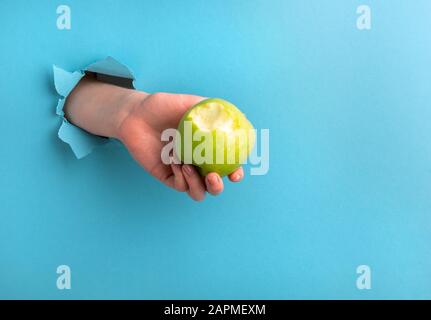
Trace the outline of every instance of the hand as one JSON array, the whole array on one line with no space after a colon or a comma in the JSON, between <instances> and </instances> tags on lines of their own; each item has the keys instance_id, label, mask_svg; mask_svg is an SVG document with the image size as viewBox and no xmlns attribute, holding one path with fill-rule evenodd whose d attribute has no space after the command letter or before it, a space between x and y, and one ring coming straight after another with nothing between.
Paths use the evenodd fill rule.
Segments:
<instances>
[{"instance_id":1,"label":"hand","mask_svg":"<svg viewBox=\"0 0 431 320\"><path fill-rule=\"evenodd\" d=\"M67 98L64 109L66 118L72 123L89 132L97 135L119 139L126 146L130 153L139 164L152 175L168 186L182 192L187 192L193 200L200 201L204 199L206 191L215 196L223 191L223 181L217 173L209 173L205 178L201 177L193 166L176 164L166 165L162 162L161 153L164 144L161 140L161 134L165 129L176 128L183 114L192 106L204 98L190 95L161 93L149 94L141 91L133 90L101 82L86 76L79 83ZM244 175L243 169L241 167L228 176L231 181L236 182L241 181Z\"/></svg>"},{"instance_id":2,"label":"hand","mask_svg":"<svg viewBox=\"0 0 431 320\"><path fill-rule=\"evenodd\" d=\"M201 177L195 168L191 165L181 165L177 164L165 165L161 159L161 151L165 143L161 141L161 135L164 130L170 128L177 128L179 122L184 113L192 106L204 99L198 96L179 94L157 93L148 95L141 95L137 102L129 105L127 114L123 118L118 128L118 137L127 148L130 153L139 164L153 176L168 186L180 192L187 192L192 199L199 201L204 199L206 191L213 195L219 195L223 190L223 182L221 178L218 174L213 172L208 174L205 178ZM237 182L241 181L244 175L243 169L240 168L228 176L232 182Z\"/></svg>"}]
</instances>

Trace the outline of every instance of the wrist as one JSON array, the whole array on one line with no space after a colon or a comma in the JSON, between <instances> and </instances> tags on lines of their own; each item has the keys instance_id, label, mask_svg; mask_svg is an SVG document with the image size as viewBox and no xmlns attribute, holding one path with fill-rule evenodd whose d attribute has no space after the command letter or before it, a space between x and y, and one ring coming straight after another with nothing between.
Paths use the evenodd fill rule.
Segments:
<instances>
[{"instance_id":1,"label":"wrist","mask_svg":"<svg viewBox=\"0 0 431 320\"><path fill-rule=\"evenodd\" d=\"M127 125L130 121L134 121L134 115L136 114L135 110L141 106L143 101L150 95L142 91L131 90L130 94L125 98L125 101L117 111L115 115L114 114L115 120L115 126L113 130L113 138L123 141L124 133L127 129L128 125Z\"/></svg>"}]
</instances>

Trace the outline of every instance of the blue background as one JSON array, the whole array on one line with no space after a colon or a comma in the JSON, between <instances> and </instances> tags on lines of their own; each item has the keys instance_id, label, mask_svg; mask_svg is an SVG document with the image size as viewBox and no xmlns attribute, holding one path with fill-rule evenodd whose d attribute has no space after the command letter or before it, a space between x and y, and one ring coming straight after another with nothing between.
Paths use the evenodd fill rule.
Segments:
<instances>
[{"instance_id":1,"label":"blue background","mask_svg":"<svg viewBox=\"0 0 431 320\"><path fill-rule=\"evenodd\" d=\"M431 71L431 2L427 0L403 1L302 0L290 1L30 1L2 0L0 4L0 95L1 99L0 200L0 298L141 298L154 299L261 298L265 299L312 298L431 298ZM102 147L81 161L76 160L68 146L56 138L61 119L54 114L57 98L52 79L52 63L72 72L109 55L128 65L137 79L138 90L180 92L225 98L240 106L257 128L270 128L270 172L265 176L247 176L242 184L228 184L222 196L197 203L161 185L140 168L121 146ZM360 32L356 27L356 8L365 2L372 9L372 30ZM72 7L72 30L56 29L56 7L62 3ZM65 263L72 269L72 289L60 291L56 286L56 268ZM356 289L356 266L368 264L372 271L372 290Z\"/></svg>"}]
</instances>

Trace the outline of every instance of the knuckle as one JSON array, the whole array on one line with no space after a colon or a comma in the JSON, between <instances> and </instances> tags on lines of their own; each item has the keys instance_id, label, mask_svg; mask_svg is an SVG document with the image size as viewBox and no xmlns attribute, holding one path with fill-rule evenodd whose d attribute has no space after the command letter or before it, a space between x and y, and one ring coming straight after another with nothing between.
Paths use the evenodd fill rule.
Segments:
<instances>
[{"instance_id":1,"label":"knuckle","mask_svg":"<svg viewBox=\"0 0 431 320\"><path fill-rule=\"evenodd\" d=\"M150 98L154 103L158 103L164 101L166 99L167 93L161 92L157 92L152 94L151 94Z\"/></svg>"}]
</instances>

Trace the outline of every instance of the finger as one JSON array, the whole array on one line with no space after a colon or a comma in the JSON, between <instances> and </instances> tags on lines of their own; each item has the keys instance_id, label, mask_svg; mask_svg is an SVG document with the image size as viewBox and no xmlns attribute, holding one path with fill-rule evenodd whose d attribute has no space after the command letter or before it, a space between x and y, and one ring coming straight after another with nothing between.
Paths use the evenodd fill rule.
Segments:
<instances>
[{"instance_id":1,"label":"finger","mask_svg":"<svg viewBox=\"0 0 431 320\"><path fill-rule=\"evenodd\" d=\"M155 96L155 100L159 99L158 104L163 104L163 110L172 118L176 118L180 119L184 113L194 105L207 98L195 95L183 94L163 93L159 93L154 95Z\"/></svg>"},{"instance_id":2,"label":"finger","mask_svg":"<svg viewBox=\"0 0 431 320\"><path fill-rule=\"evenodd\" d=\"M177 164L171 164L171 167L174 175L174 179L173 186L177 191L184 192L188 190L188 186L181 169L181 165Z\"/></svg>"},{"instance_id":3,"label":"finger","mask_svg":"<svg viewBox=\"0 0 431 320\"><path fill-rule=\"evenodd\" d=\"M202 201L205 197L205 187L201 177L198 173L193 166L187 164L182 166L182 170L186 181L188 185L188 193L191 198L197 201Z\"/></svg>"},{"instance_id":4,"label":"finger","mask_svg":"<svg viewBox=\"0 0 431 320\"><path fill-rule=\"evenodd\" d=\"M238 182L242 180L244 176L244 172L242 167L241 167L237 169L232 173L228 176L229 180L233 182Z\"/></svg>"},{"instance_id":5,"label":"finger","mask_svg":"<svg viewBox=\"0 0 431 320\"><path fill-rule=\"evenodd\" d=\"M184 110L185 111L191 107L192 106L202 101L203 100L207 99L207 98L199 96L184 94L179 94L178 97L181 105Z\"/></svg>"},{"instance_id":6,"label":"finger","mask_svg":"<svg viewBox=\"0 0 431 320\"><path fill-rule=\"evenodd\" d=\"M217 173L211 172L205 177L205 181L206 187L208 192L213 195L217 195L221 193L223 191L224 185L223 187L223 182L221 178Z\"/></svg>"}]
</instances>

